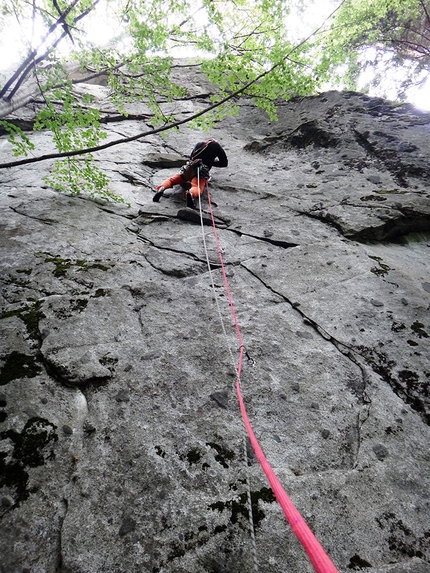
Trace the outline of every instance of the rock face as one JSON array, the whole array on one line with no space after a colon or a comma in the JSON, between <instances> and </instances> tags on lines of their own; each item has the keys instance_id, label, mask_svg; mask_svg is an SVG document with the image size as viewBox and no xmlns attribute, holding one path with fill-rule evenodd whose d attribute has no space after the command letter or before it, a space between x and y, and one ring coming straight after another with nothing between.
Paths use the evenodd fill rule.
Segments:
<instances>
[{"instance_id":1,"label":"rock face","mask_svg":"<svg viewBox=\"0 0 430 573\"><path fill-rule=\"evenodd\" d=\"M242 573L255 571L248 516L246 477L249 473L259 572L270 573L309 573L313 568L288 524L250 447L244 462L245 432L234 387L239 349L212 227L187 220L183 196L176 194L152 203L154 186L177 170L178 161L200 140L212 135L226 148L230 167L213 171L210 192L224 266L246 352L241 381L246 408L258 440L282 485L340 571L366 570L370 573L424 573L430 571L430 426L430 266L430 155L428 145L430 117L413 109L353 93L328 92L317 97L293 100L279 107L279 121L271 122L245 99L239 101L239 113L206 133L184 128L163 138L155 136L105 150L96 159L111 178L111 190L124 196L130 207L55 193L43 184L50 162L1 170L0 463L0 573ZM191 68L187 80L191 97L181 103L184 117L203 106L211 87ZM107 126L111 138L142 132L142 122L132 120ZM11 161L9 144L1 138L0 162ZM46 134L35 135L39 150L48 147ZM210 205L205 195L202 204L206 224Z\"/></svg>"}]
</instances>

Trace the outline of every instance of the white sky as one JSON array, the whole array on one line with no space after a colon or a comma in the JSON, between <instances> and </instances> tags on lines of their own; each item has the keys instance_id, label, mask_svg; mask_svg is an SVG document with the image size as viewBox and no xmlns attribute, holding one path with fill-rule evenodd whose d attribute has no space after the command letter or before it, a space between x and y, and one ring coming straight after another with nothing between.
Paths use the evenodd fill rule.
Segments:
<instances>
[{"instance_id":1,"label":"white sky","mask_svg":"<svg viewBox=\"0 0 430 573\"><path fill-rule=\"evenodd\" d=\"M289 30L293 32L292 39L300 40L320 26L338 4L340 0L315 0L315 4L303 15L290 16ZM14 70L20 62L20 48L22 51L21 33L17 25L9 24L0 35L0 73L4 70ZM90 23L91 39L102 47L118 34L118 26L107 15L101 16L100 11L105 11L105 7L99 5L97 12L97 18ZM430 111L430 77L421 88L411 88L407 93L407 101L419 108L426 111ZM381 88L372 88L368 92L370 96L380 96L382 87L387 99L396 100L396 93L394 88L388 76L386 81ZM359 79L359 89L363 89L371 80L371 70L366 70ZM295 29L298 34L293 34ZM182 56L187 54L179 54Z\"/></svg>"}]
</instances>

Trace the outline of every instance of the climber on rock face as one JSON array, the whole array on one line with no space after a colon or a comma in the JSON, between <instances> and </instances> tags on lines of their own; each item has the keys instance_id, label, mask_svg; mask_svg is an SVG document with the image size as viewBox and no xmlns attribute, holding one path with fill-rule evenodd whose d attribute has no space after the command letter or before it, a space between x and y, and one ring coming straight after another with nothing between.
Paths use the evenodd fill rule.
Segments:
<instances>
[{"instance_id":1,"label":"climber on rock face","mask_svg":"<svg viewBox=\"0 0 430 573\"><path fill-rule=\"evenodd\" d=\"M212 138L204 142L198 142L195 146L190 156L190 160L183 166L179 172L161 183L153 197L153 202L158 202L166 189L169 189L176 185L180 185L186 193L187 207L195 209L194 199L201 195L209 178L209 172L212 167L228 167L228 160L225 151L217 141Z\"/></svg>"}]
</instances>

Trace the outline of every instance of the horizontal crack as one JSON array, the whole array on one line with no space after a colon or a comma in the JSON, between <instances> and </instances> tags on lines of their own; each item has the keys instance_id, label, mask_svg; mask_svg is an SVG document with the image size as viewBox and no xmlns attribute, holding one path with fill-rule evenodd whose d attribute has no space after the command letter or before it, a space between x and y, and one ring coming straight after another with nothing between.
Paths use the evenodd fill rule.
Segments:
<instances>
[{"instance_id":1,"label":"horizontal crack","mask_svg":"<svg viewBox=\"0 0 430 573\"><path fill-rule=\"evenodd\" d=\"M192 259L197 262L208 265L206 259L203 259L192 253L184 251L170 247L166 247L157 245L153 242L146 238L139 235L137 235L137 239L157 249L164 251L171 252L177 254L184 255L184 256ZM210 263L211 271L219 268L222 266L220 264ZM150 261L149 262L147 258L144 254L145 259L151 266L157 270L161 270L153 265Z\"/></svg>"},{"instance_id":2,"label":"horizontal crack","mask_svg":"<svg viewBox=\"0 0 430 573\"><path fill-rule=\"evenodd\" d=\"M232 232L236 234L241 237L241 236L245 236L271 244L275 246L278 246L282 248L290 248L300 246L296 243L291 243L287 241L284 241L270 238L270 237L259 236L248 233L243 232L233 228L229 228L225 229Z\"/></svg>"},{"instance_id":3,"label":"horizontal crack","mask_svg":"<svg viewBox=\"0 0 430 573\"><path fill-rule=\"evenodd\" d=\"M59 222L56 220L47 218L37 217L24 212L19 211L18 209L10 206L9 208L16 213L22 216L50 225Z\"/></svg>"},{"instance_id":4,"label":"horizontal crack","mask_svg":"<svg viewBox=\"0 0 430 573\"><path fill-rule=\"evenodd\" d=\"M329 216L325 216L320 210L319 214L318 212L296 210L296 213L303 216L308 217L312 219L320 221L322 223L326 224L335 229L343 236L345 236L341 225L335 221ZM345 237L348 238L350 237Z\"/></svg>"}]
</instances>

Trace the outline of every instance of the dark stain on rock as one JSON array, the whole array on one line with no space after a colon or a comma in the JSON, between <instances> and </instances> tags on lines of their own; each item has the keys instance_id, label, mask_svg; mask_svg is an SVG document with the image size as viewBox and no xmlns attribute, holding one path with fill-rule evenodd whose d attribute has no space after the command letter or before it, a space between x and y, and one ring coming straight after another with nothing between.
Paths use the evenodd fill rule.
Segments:
<instances>
[{"instance_id":1,"label":"dark stain on rock","mask_svg":"<svg viewBox=\"0 0 430 573\"><path fill-rule=\"evenodd\" d=\"M362 377L349 375L346 379L346 384L349 390L359 399L363 399L364 394L366 389L366 385L365 381Z\"/></svg>"},{"instance_id":2,"label":"dark stain on rock","mask_svg":"<svg viewBox=\"0 0 430 573\"><path fill-rule=\"evenodd\" d=\"M12 381L12 380L26 378L32 378L38 375L43 370L34 356L22 354L14 350L6 359L6 361L0 372L0 385L5 385Z\"/></svg>"},{"instance_id":3,"label":"dark stain on rock","mask_svg":"<svg viewBox=\"0 0 430 573\"><path fill-rule=\"evenodd\" d=\"M14 444L12 453L0 452L0 487L6 486L14 491L15 505L19 504L27 499L35 490L27 487L29 475L27 469L44 465L46 460L56 457L51 446L59 439L56 432L57 427L46 419L39 417L32 417L26 423L21 433L11 429L0 433L0 440L9 440Z\"/></svg>"},{"instance_id":4,"label":"dark stain on rock","mask_svg":"<svg viewBox=\"0 0 430 573\"><path fill-rule=\"evenodd\" d=\"M224 501L219 501L209 505L209 509L213 511L218 511L221 513L225 510L231 511L230 520L232 524L238 523L244 528L248 527L249 516L248 501L248 497L246 491L238 496L238 498ZM258 491L251 492L251 502L254 527L258 528L265 515L258 505L259 500L269 503L272 503L277 500L271 488L266 488L264 487ZM240 515L247 521L241 524L240 521Z\"/></svg>"},{"instance_id":5,"label":"dark stain on rock","mask_svg":"<svg viewBox=\"0 0 430 573\"><path fill-rule=\"evenodd\" d=\"M429 338L429 336L425 330L424 331L424 326L425 325L420 322L416 321L411 325L411 328L419 338Z\"/></svg>"},{"instance_id":6,"label":"dark stain on rock","mask_svg":"<svg viewBox=\"0 0 430 573\"><path fill-rule=\"evenodd\" d=\"M70 426L65 424L62 428L63 432L64 435L69 436L73 435L73 430Z\"/></svg>"},{"instance_id":7,"label":"dark stain on rock","mask_svg":"<svg viewBox=\"0 0 430 573\"><path fill-rule=\"evenodd\" d=\"M216 402L221 408L228 409L229 395L228 391L224 390L225 391L220 391L210 394L210 398Z\"/></svg>"},{"instance_id":8,"label":"dark stain on rock","mask_svg":"<svg viewBox=\"0 0 430 573\"><path fill-rule=\"evenodd\" d=\"M83 426L83 430L86 436L88 436L94 434L95 431L96 433L96 428L93 424L88 421L86 421Z\"/></svg>"},{"instance_id":9,"label":"dark stain on rock","mask_svg":"<svg viewBox=\"0 0 430 573\"><path fill-rule=\"evenodd\" d=\"M405 324L401 323L397 323L395 321L391 327L391 330L394 332L400 332L400 331L405 329L406 328Z\"/></svg>"},{"instance_id":10,"label":"dark stain on rock","mask_svg":"<svg viewBox=\"0 0 430 573\"><path fill-rule=\"evenodd\" d=\"M384 133L376 130L372 135L367 131L360 132L359 130L353 129L354 135L358 144L367 152L369 156L377 159L383 163L388 171L390 171L396 181L401 187L405 188L409 187L407 177L427 177L430 172L429 166L423 158L408 155L411 149L411 145L407 142L400 142L393 135Z\"/></svg>"},{"instance_id":11,"label":"dark stain on rock","mask_svg":"<svg viewBox=\"0 0 430 573\"><path fill-rule=\"evenodd\" d=\"M0 317L2 319L10 317L15 316L21 319L25 324L29 335L31 339L36 340L39 338L39 320L45 316L40 309L43 301L34 301L34 302L20 309L9 311L4 312Z\"/></svg>"},{"instance_id":12,"label":"dark stain on rock","mask_svg":"<svg viewBox=\"0 0 430 573\"><path fill-rule=\"evenodd\" d=\"M104 356L99 359L100 364L108 369L112 376L115 372L115 367L118 362L118 358L114 357L106 356Z\"/></svg>"},{"instance_id":13,"label":"dark stain on rock","mask_svg":"<svg viewBox=\"0 0 430 573\"><path fill-rule=\"evenodd\" d=\"M229 468L229 464L227 463L234 459L235 455L234 452L216 443L212 442L208 442L207 445L216 450L217 454L215 456L215 460L219 462L224 468Z\"/></svg>"},{"instance_id":14,"label":"dark stain on rock","mask_svg":"<svg viewBox=\"0 0 430 573\"><path fill-rule=\"evenodd\" d=\"M313 145L316 147L328 148L338 146L339 140L330 133L319 126L317 121L310 121L305 123L304 123L298 128L294 134L287 138L287 143L288 143L295 147L304 148Z\"/></svg>"},{"instance_id":15,"label":"dark stain on rock","mask_svg":"<svg viewBox=\"0 0 430 573\"><path fill-rule=\"evenodd\" d=\"M88 304L88 299L77 299L73 301L71 306L71 310L75 312L81 312L85 309Z\"/></svg>"},{"instance_id":16,"label":"dark stain on rock","mask_svg":"<svg viewBox=\"0 0 430 573\"><path fill-rule=\"evenodd\" d=\"M427 382L420 382L420 378L417 373L409 370L401 370L398 374L400 380L405 384L408 391L412 393L416 392L423 396L428 397L430 396L430 391Z\"/></svg>"},{"instance_id":17,"label":"dark stain on rock","mask_svg":"<svg viewBox=\"0 0 430 573\"><path fill-rule=\"evenodd\" d=\"M362 346L358 346L357 350L363 358L367 361L371 368L387 382L395 393L398 396L407 404L411 406L421 417L426 424L430 425L430 414L426 400L430 392L428 381L420 381L418 373L407 370L402 370L395 374L392 369L397 365L394 361L388 359L384 353L376 349Z\"/></svg>"},{"instance_id":18,"label":"dark stain on rock","mask_svg":"<svg viewBox=\"0 0 430 573\"><path fill-rule=\"evenodd\" d=\"M195 549L204 545L209 541L210 537L207 526L200 526L196 532L192 531L187 531L178 535L178 540L173 541L170 545L170 550L167 556L167 562L171 562L175 559L182 557L189 551L195 551Z\"/></svg>"},{"instance_id":19,"label":"dark stain on rock","mask_svg":"<svg viewBox=\"0 0 430 573\"><path fill-rule=\"evenodd\" d=\"M171 544L171 548L170 552L167 557L167 562L169 562L173 561L173 560L184 556L186 552L185 547L179 542L174 542Z\"/></svg>"},{"instance_id":20,"label":"dark stain on rock","mask_svg":"<svg viewBox=\"0 0 430 573\"><path fill-rule=\"evenodd\" d=\"M389 453L386 447L382 444L375 444L377 445L373 446L373 450L378 460L383 461L389 454Z\"/></svg>"},{"instance_id":21,"label":"dark stain on rock","mask_svg":"<svg viewBox=\"0 0 430 573\"><path fill-rule=\"evenodd\" d=\"M115 400L118 402L129 402L130 400L130 391L127 389L123 389L119 391L115 397Z\"/></svg>"},{"instance_id":22,"label":"dark stain on rock","mask_svg":"<svg viewBox=\"0 0 430 573\"><path fill-rule=\"evenodd\" d=\"M105 289L100 288L98 289L97 289L93 296L94 298L98 298L101 297L106 296L107 293Z\"/></svg>"},{"instance_id":23,"label":"dark stain on rock","mask_svg":"<svg viewBox=\"0 0 430 573\"><path fill-rule=\"evenodd\" d=\"M64 259L58 256L53 256L48 253L42 253L48 255L44 260L45 263L53 263L55 267L53 273L56 278L60 278L65 276L68 270L73 267L77 267L78 271L86 272L93 268L105 271L109 270L110 267L98 260L91 262L84 260L78 259L74 261L71 259Z\"/></svg>"},{"instance_id":24,"label":"dark stain on rock","mask_svg":"<svg viewBox=\"0 0 430 573\"><path fill-rule=\"evenodd\" d=\"M108 271L111 267L99 261L93 262L89 262L85 260L77 260L75 264L79 267L78 270L83 272L87 271L91 269L98 269L104 271Z\"/></svg>"},{"instance_id":25,"label":"dark stain on rock","mask_svg":"<svg viewBox=\"0 0 430 573\"><path fill-rule=\"evenodd\" d=\"M65 276L66 272L70 268L72 264L70 259L63 259L57 256L58 257L49 257L45 258L44 263L54 263L55 269L53 272L54 276L58 278Z\"/></svg>"},{"instance_id":26,"label":"dark stain on rock","mask_svg":"<svg viewBox=\"0 0 430 573\"><path fill-rule=\"evenodd\" d=\"M355 556L351 557L350 562L348 566L349 569L360 570L363 568L368 567L372 567L372 565L367 561L361 558L358 554L354 554L354 555Z\"/></svg>"},{"instance_id":27,"label":"dark stain on rock","mask_svg":"<svg viewBox=\"0 0 430 573\"><path fill-rule=\"evenodd\" d=\"M159 445L155 446L155 450L157 454L158 455L163 458L166 456L166 452L159 446L157 446Z\"/></svg>"},{"instance_id":28,"label":"dark stain on rock","mask_svg":"<svg viewBox=\"0 0 430 573\"><path fill-rule=\"evenodd\" d=\"M119 532L118 532L120 536L123 536L136 530L136 521L132 518L129 516L125 516L120 527Z\"/></svg>"},{"instance_id":29,"label":"dark stain on rock","mask_svg":"<svg viewBox=\"0 0 430 573\"><path fill-rule=\"evenodd\" d=\"M377 261L378 265L377 267L372 267L371 270L372 273L378 276L385 276L391 269L390 267L382 262L383 259L381 257L368 255L370 259Z\"/></svg>"},{"instance_id":30,"label":"dark stain on rock","mask_svg":"<svg viewBox=\"0 0 430 573\"><path fill-rule=\"evenodd\" d=\"M388 200L384 197L379 195L367 195L360 197L361 202L362 201L368 201L379 202Z\"/></svg>"},{"instance_id":31,"label":"dark stain on rock","mask_svg":"<svg viewBox=\"0 0 430 573\"><path fill-rule=\"evenodd\" d=\"M428 542L430 535L430 531L425 531L422 536L417 536L402 520L397 518L395 514L390 512L386 512L380 517L375 519L382 530L387 530L389 534L387 540L390 551L395 555L397 559L402 558L406 556L410 558L415 557L422 559L426 559L426 550L428 547Z\"/></svg>"},{"instance_id":32,"label":"dark stain on rock","mask_svg":"<svg viewBox=\"0 0 430 573\"><path fill-rule=\"evenodd\" d=\"M186 456L188 461L190 465L195 464L196 464L200 461L202 457L202 454L196 447L188 452Z\"/></svg>"}]
</instances>

